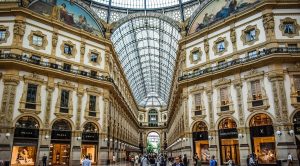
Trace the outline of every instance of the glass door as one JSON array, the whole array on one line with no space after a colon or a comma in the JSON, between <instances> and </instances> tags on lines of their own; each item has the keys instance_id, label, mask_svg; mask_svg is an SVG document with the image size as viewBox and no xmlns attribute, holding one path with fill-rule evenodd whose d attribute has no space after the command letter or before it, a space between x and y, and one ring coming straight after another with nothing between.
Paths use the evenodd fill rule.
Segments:
<instances>
[{"instance_id":1,"label":"glass door","mask_svg":"<svg viewBox=\"0 0 300 166\"><path fill-rule=\"evenodd\" d=\"M51 144L50 147L50 152L49 165L69 165L70 153L70 145L68 144Z\"/></svg>"},{"instance_id":2,"label":"glass door","mask_svg":"<svg viewBox=\"0 0 300 166\"><path fill-rule=\"evenodd\" d=\"M238 140L232 139L222 139L221 142L221 158L222 164L226 164L230 158L233 162L235 163L233 164L240 165L239 147Z\"/></svg>"}]
</instances>

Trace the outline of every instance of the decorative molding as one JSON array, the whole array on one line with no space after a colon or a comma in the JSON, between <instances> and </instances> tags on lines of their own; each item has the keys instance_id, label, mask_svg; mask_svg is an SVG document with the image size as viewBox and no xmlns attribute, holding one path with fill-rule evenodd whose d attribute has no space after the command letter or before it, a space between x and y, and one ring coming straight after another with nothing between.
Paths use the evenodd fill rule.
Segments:
<instances>
[{"instance_id":1,"label":"decorative molding","mask_svg":"<svg viewBox=\"0 0 300 166\"><path fill-rule=\"evenodd\" d=\"M201 49L196 47L194 47L190 52L189 59L191 64L197 64L200 60L201 62L202 53ZM196 55L197 57L196 61L194 58L194 54L198 54Z\"/></svg>"},{"instance_id":2,"label":"decorative molding","mask_svg":"<svg viewBox=\"0 0 300 166\"><path fill-rule=\"evenodd\" d=\"M48 36L42 33L43 32L36 30L38 31L31 31L28 37L29 45L35 49L38 50L45 50L46 47L48 43L47 37ZM40 46L34 44L33 41L33 36L35 35L42 38L42 45Z\"/></svg>"},{"instance_id":3,"label":"decorative molding","mask_svg":"<svg viewBox=\"0 0 300 166\"><path fill-rule=\"evenodd\" d=\"M23 37L25 33L25 28L26 26L24 21L22 20L16 20L14 26L13 30L14 36L14 43L17 45L21 45L23 38Z\"/></svg>"},{"instance_id":4,"label":"decorative molding","mask_svg":"<svg viewBox=\"0 0 300 166\"><path fill-rule=\"evenodd\" d=\"M273 13L267 13L263 15L263 24L266 34L267 39L270 39L275 37L274 30L275 25Z\"/></svg>"},{"instance_id":5,"label":"decorative molding","mask_svg":"<svg viewBox=\"0 0 300 166\"><path fill-rule=\"evenodd\" d=\"M73 115L73 90L75 89L75 85L68 81L64 81L66 82L60 82L56 84L58 88L58 95L55 109L55 113L54 114L58 117L66 117L71 118ZM62 90L66 90L69 91L68 112L69 113L61 113L60 110L61 98L61 94Z\"/></svg>"},{"instance_id":6,"label":"decorative molding","mask_svg":"<svg viewBox=\"0 0 300 166\"><path fill-rule=\"evenodd\" d=\"M0 40L0 44L5 43L6 43L8 38L9 38L10 35L9 28L8 26L0 25L0 29L1 31L5 31L5 38L2 40Z\"/></svg>"},{"instance_id":7,"label":"decorative molding","mask_svg":"<svg viewBox=\"0 0 300 166\"><path fill-rule=\"evenodd\" d=\"M52 36L52 48L55 49L57 45L58 39L58 34L54 32Z\"/></svg>"},{"instance_id":8,"label":"decorative molding","mask_svg":"<svg viewBox=\"0 0 300 166\"><path fill-rule=\"evenodd\" d=\"M214 87L215 87L225 86L223 85L228 86L231 84L231 80L230 79L222 78L218 80L214 85Z\"/></svg>"},{"instance_id":9,"label":"decorative molding","mask_svg":"<svg viewBox=\"0 0 300 166\"><path fill-rule=\"evenodd\" d=\"M44 79L34 73L31 75L27 75L23 76L24 82L24 84L22 96L20 101L20 105L18 110L22 113L33 113L37 114L41 113L41 86L45 84L45 83ZM36 105L36 109L31 109L25 108L26 102L27 104L26 100L27 96L28 84L32 84L37 85L36 99L36 103L30 103Z\"/></svg>"},{"instance_id":10,"label":"decorative molding","mask_svg":"<svg viewBox=\"0 0 300 166\"><path fill-rule=\"evenodd\" d=\"M230 31L230 37L234 50L236 50L236 32L234 28L231 28Z\"/></svg>"},{"instance_id":11,"label":"decorative molding","mask_svg":"<svg viewBox=\"0 0 300 166\"><path fill-rule=\"evenodd\" d=\"M89 64L90 63L95 66L100 64L102 60L101 57L101 53L95 49L91 49L93 50L89 50L88 56L89 60ZM97 61L95 62L91 61L91 57L92 53L99 55L97 57Z\"/></svg>"},{"instance_id":12,"label":"decorative molding","mask_svg":"<svg viewBox=\"0 0 300 166\"><path fill-rule=\"evenodd\" d=\"M286 37L292 38L296 36L299 36L299 27L300 27L297 23L297 20L295 19L289 18L291 17L287 17L285 18L280 20L280 23L279 28L282 33L283 36L288 36ZM284 30L285 27L284 26L285 23L290 23L294 25L294 33L288 34L290 33L285 33Z\"/></svg>"},{"instance_id":13,"label":"decorative molding","mask_svg":"<svg viewBox=\"0 0 300 166\"><path fill-rule=\"evenodd\" d=\"M213 50L215 55L221 55L227 51L228 47L228 40L227 42L226 37L219 37L218 39L214 41ZM224 50L222 51L218 51L217 46L218 43L222 42L223 40L224 42Z\"/></svg>"},{"instance_id":14,"label":"decorative molding","mask_svg":"<svg viewBox=\"0 0 300 166\"><path fill-rule=\"evenodd\" d=\"M67 41L63 41L60 47L61 51L61 54L68 58L75 58L77 51L76 46L77 45L73 43L69 40ZM71 54L68 54L64 53L64 46L67 45L68 45L72 47L72 51Z\"/></svg>"},{"instance_id":15,"label":"decorative molding","mask_svg":"<svg viewBox=\"0 0 300 166\"><path fill-rule=\"evenodd\" d=\"M242 31L241 39L244 45L253 45L257 40L258 42L259 38L260 31L257 27L257 25L249 25L243 30ZM247 41L246 37L248 32L252 30L255 30L255 38L253 40Z\"/></svg>"},{"instance_id":16,"label":"decorative molding","mask_svg":"<svg viewBox=\"0 0 300 166\"><path fill-rule=\"evenodd\" d=\"M217 112L216 114L220 116L225 114L226 115L230 115L234 113L232 97L231 96L231 81L230 79L222 78L221 77L214 85L218 93L217 94ZM226 105L222 105L221 101L220 90L223 88L227 88L228 103ZM225 106L227 106L229 107L228 111L221 111L221 108Z\"/></svg>"}]
</instances>

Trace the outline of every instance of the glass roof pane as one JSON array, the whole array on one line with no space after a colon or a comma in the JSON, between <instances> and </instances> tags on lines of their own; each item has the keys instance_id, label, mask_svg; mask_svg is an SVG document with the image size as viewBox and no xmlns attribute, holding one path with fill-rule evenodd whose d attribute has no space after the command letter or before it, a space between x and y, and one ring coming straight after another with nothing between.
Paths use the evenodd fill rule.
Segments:
<instances>
[{"instance_id":1,"label":"glass roof pane","mask_svg":"<svg viewBox=\"0 0 300 166\"><path fill-rule=\"evenodd\" d=\"M116 48L116 50L136 100L141 106L145 106L156 105L165 106L168 100L172 77L174 69L177 45L180 36L176 28L167 22L158 18L144 16L144 17L135 18L123 24L114 31L111 38Z\"/></svg>"}]
</instances>

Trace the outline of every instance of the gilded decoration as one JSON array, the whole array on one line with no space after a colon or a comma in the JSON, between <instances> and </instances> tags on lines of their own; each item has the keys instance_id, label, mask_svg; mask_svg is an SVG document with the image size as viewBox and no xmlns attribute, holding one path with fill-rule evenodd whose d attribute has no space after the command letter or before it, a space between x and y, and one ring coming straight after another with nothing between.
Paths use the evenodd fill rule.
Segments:
<instances>
[{"instance_id":1,"label":"gilded decoration","mask_svg":"<svg viewBox=\"0 0 300 166\"><path fill-rule=\"evenodd\" d=\"M219 37L215 42L214 40L213 50L215 55L221 55L227 51L228 46L228 42L225 37ZM224 49L220 50L218 50L218 44L222 42L224 42Z\"/></svg>"},{"instance_id":2,"label":"gilded decoration","mask_svg":"<svg viewBox=\"0 0 300 166\"><path fill-rule=\"evenodd\" d=\"M297 20L295 19L293 19L289 17L288 17L284 19L279 20L281 21L280 22L279 28L282 33L283 36L288 36L286 37L293 38L295 36L299 36L299 27L300 27L297 23ZM285 30L285 24L289 24L293 25L293 28L290 30L294 31L290 33L286 33Z\"/></svg>"},{"instance_id":3,"label":"gilded decoration","mask_svg":"<svg viewBox=\"0 0 300 166\"><path fill-rule=\"evenodd\" d=\"M269 107L268 99L265 88L264 83L264 75L265 75L264 71L259 71L252 69L248 74L244 76L245 81L247 81L247 93L248 91L247 99L247 103L248 111L252 112L253 111L267 110ZM251 84L252 81L258 81L261 89L260 88L261 95L260 93L259 99L254 99L254 97L252 93ZM255 103L255 102L259 102L257 101L262 102L261 104L256 106Z\"/></svg>"},{"instance_id":4,"label":"gilded decoration","mask_svg":"<svg viewBox=\"0 0 300 166\"><path fill-rule=\"evenodd\" d=\"M57 45L58 39L58 34L57 33L53 33L52 38L52 45L53 49L55 49Z\"/></svg>"},{"instance_id":5,"label":"gilded decoration","mask_svg":"<svg viewBox=\"0 0 300 166\"><path fill-rule=\"evenodd\" d=\"M236 49L236 32L234 28L233 28L231 29L230 30L230 38L234 49Z\"/></svg>"},{"instance_id":6,"label":"gilded decoration","mask_svg":"<svg viewBox=\"0 0 300 166\"><path fill-rule=\"evenodd\" d=\"M222 115L230 115L234 113L232 97L231 96L231 80L229 79L222 78L218 80L214 85L218 93L217 94L217 109L218 107L217 115L221 116ZM224 89L225 87L227 94L225 94L227 97L227 101L223 103L222 104L221 97L221 89ZM222 108L226 108L224 107L229 108L225 111L222 111Z\"/></svg>"},{"instance_id":7,"label":"gilded decoration","mask_svg":"<svg viewBox=\"0 0 300 166\"><path fill-rule=\"evenodd\" d=\"M99 65L100 64L102 60L101 57L101 53L99 52L95 49L91 50L89 50L88 56L89 60L89 64L90 63L93 65ZM92 54L93 54L97 55L97 59L96 62L95 62L91 60L92 56Z\"/></svg>"},{"instance_id":8,"label":"gilded decoration","mask_svg":"<svg viewBox=\"0 0 300 166\"><path fill-rule=\"evenodd\" d=\"M291 104L294 108L299 109L300 109L300 102L297 101L297 98L299 98L299 93L298 95L297 89L296 87L300 85L296 85L297 83L297 81L295 80L299 79L300 81L300 67L298 70L298 72L295 71L295 69L293 73L288 73L290 74L291 84L291 95L290 93L291 100Z\"/></svg>"},{"instance_id":9,"label":"gilded decoration","mask_svg":"<svg viewBox=\"0 0 300 166\"><path fill-rule=\"evenodd\" d=\"M253 45L257 40L258 42L259 38L260 31L257 27L257 25L249 25L243 30L242 31L241 39L244 45ZM255 33L255 36L253 36L254 38L249 40L248 38L247 40L247 35L249 32L250 34L253 29ZM251 38L251 33L250 36Z\"/></svg>"},{"instance_id":10,"label":"gilded decoration","mask_svg":"<svg viewBox=\"0 0 300 166\"><path fill-rule=\"evenodd\" d=\"M233 83L236 90L237 99L238 107L239 122L241 126L244 125L244 114L243 109L244 111L243 105L243 101L242 103L243 99L242 88L243 85L241 80L239 79L238 79L233 82Z\"/></svg>"},{"instance_id":11,"label":"gilded decoration","mask_svg":"<svg viewBox=\"0 0 300 166\"><path fill-rule=\"evenodd\" d=\"M63 41L60 47L61 51L61 54L68 58L75 58L77 52L76 48L76 44L75 44L68 40L69 41ZM71 54L69 54L65 53L65 45L67 45L71 47Z\"/></svg>"},{"instance_id":12,"label":"gilded decoration","mask_svg":"<svg viewBox=\"0 0 300 166\"><path fill-rule=\"evenodd\" d=\"M21 113L33 113L39 114L41 111L41 86L45 84L45 83L44 79L37 75L33 73L34 74L26 76L28 75L23 76L24 84L22 96L20 101L20 105L19 110ZM28 103L31 104L35 104L35 109L30 109L25 107L25 106L27 102L26 99L27 97L28 85L31 84L37 85L36 98L36 102L34 103Z\"/></svg>"},{"instance_id":13,"label":"gilded decoration","mask_svg":"<svg viewBox=\"0 0 300 166\"><path fill-rule=\"evenodd\" d=\"M99 98L102 94L102 93L98 88L94 87L91 87L86 89L87 95L87 99L86 103L85 112L84 116L86 120L94 120L98 121L100 118L100 113L99 102ZM95 110L97 111L91 111L89 107L90 103L90 98L91 94L92 96L96 96L96 106ZM95 113L95 116L90 116L90 113Z\"/></svg>"},{"instance_id":14,"label":"gilded decoration","mask_svg":"<svg viewBox=\"0 0 300 166\"><path fill-rule=\"evenodd\" d=\"M202 52L200 48L194 47L190 52L190 54L189 59L192 64L196 64L200 61L201 61Z\"/></svg>"},{"instance_id":15,"label":"gilded decoration","mask_svg":"<svg viewBox=\"0 0 300 166\"><path fill-rule=\"evenodd\" d=\"M46 47L48 43L47 37L48 36L44 34L40 31L31 31L28 37L29 45L37 50L45 50ZM42 42L41 45L34 44L33 39L34 36L40 37L42 38Z\"/></svg>"},{"instance_id":16,"label":"gilded decoration","mask_svg":"<svg viewBox=\"0 0 300 166\"><path fill-rule=\"evenodd\" d=\"M65 82L60 82L56 84L58 89L58 95L55 110L55 115L58 117L66 117L71 118L73 115L73 92L76 86L68 81L63 81ZM61 106L61 96L62 90L65 90L69 92L68 109L68 113L64 113L60 112Z\"/></svg>"},{"instance_id":17,"label":"gilded decoration","mask_svg":"<svg viewBox=\"0 0 300 166\"><path fill-rule=\"evenodd\" d=\"M25 26L26 28L24 21L22 20L16 20L14 26L13 30L14 36L14 43L17 43L15 44L20 45L22 43L23 37L25 33Z\"/></svg>"},{"instance_id":18,"label":"gilded decoration","mask_svg":"<svg viewBox=\"0 0 300 166\"><path fill-rule=\"evenodd\" d=\"M0 31L5 31L5 35L4 39L2 39L0 40L0 44L8 42L7 41L7 40L10 35L9 28L8 26L0 25Z\"/></svg>"},{"instance_id":19,"label":"gilded decoration","mask_svg":"<svg viewBox=\"0 0 300 166\"><path fill-rule=\"evenodd\" d=\"M79 84L78 86L77 93L77 106L78 104L77 109L76 121L75 125L76 123L75 127L76 125L76 130L80 130L81 119L82 103L82 98L84 94L84 89L83 91L82 85Z\"/></svg>"}]
</instances>

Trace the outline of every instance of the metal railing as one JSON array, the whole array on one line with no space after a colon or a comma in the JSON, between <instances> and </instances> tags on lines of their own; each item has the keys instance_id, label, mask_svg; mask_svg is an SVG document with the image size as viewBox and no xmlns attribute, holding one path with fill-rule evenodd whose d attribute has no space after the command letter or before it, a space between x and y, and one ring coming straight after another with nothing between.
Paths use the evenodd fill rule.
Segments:
<instances>
[{"instance_id":1,"label":"metal railing","mask_svg":"<svg viewBox=\"0 0 300 166\"><path fill-rule=\"evenodd\" d=\"M295 48L279 47L275 47L277 48L263 49L262 51L258 51L256 55L248 55L242 58L238 58L215 66L206 68L201 70L196 71L192 73L183 75L178 78L178 81L181 81L193 78L206 74L211 73L225 69L229 67L230 67L248 62L250 62L261 58L264 57L270 56L271 54L278 53L300 53L300 48Z\"/></svg>"}]
</instances>

